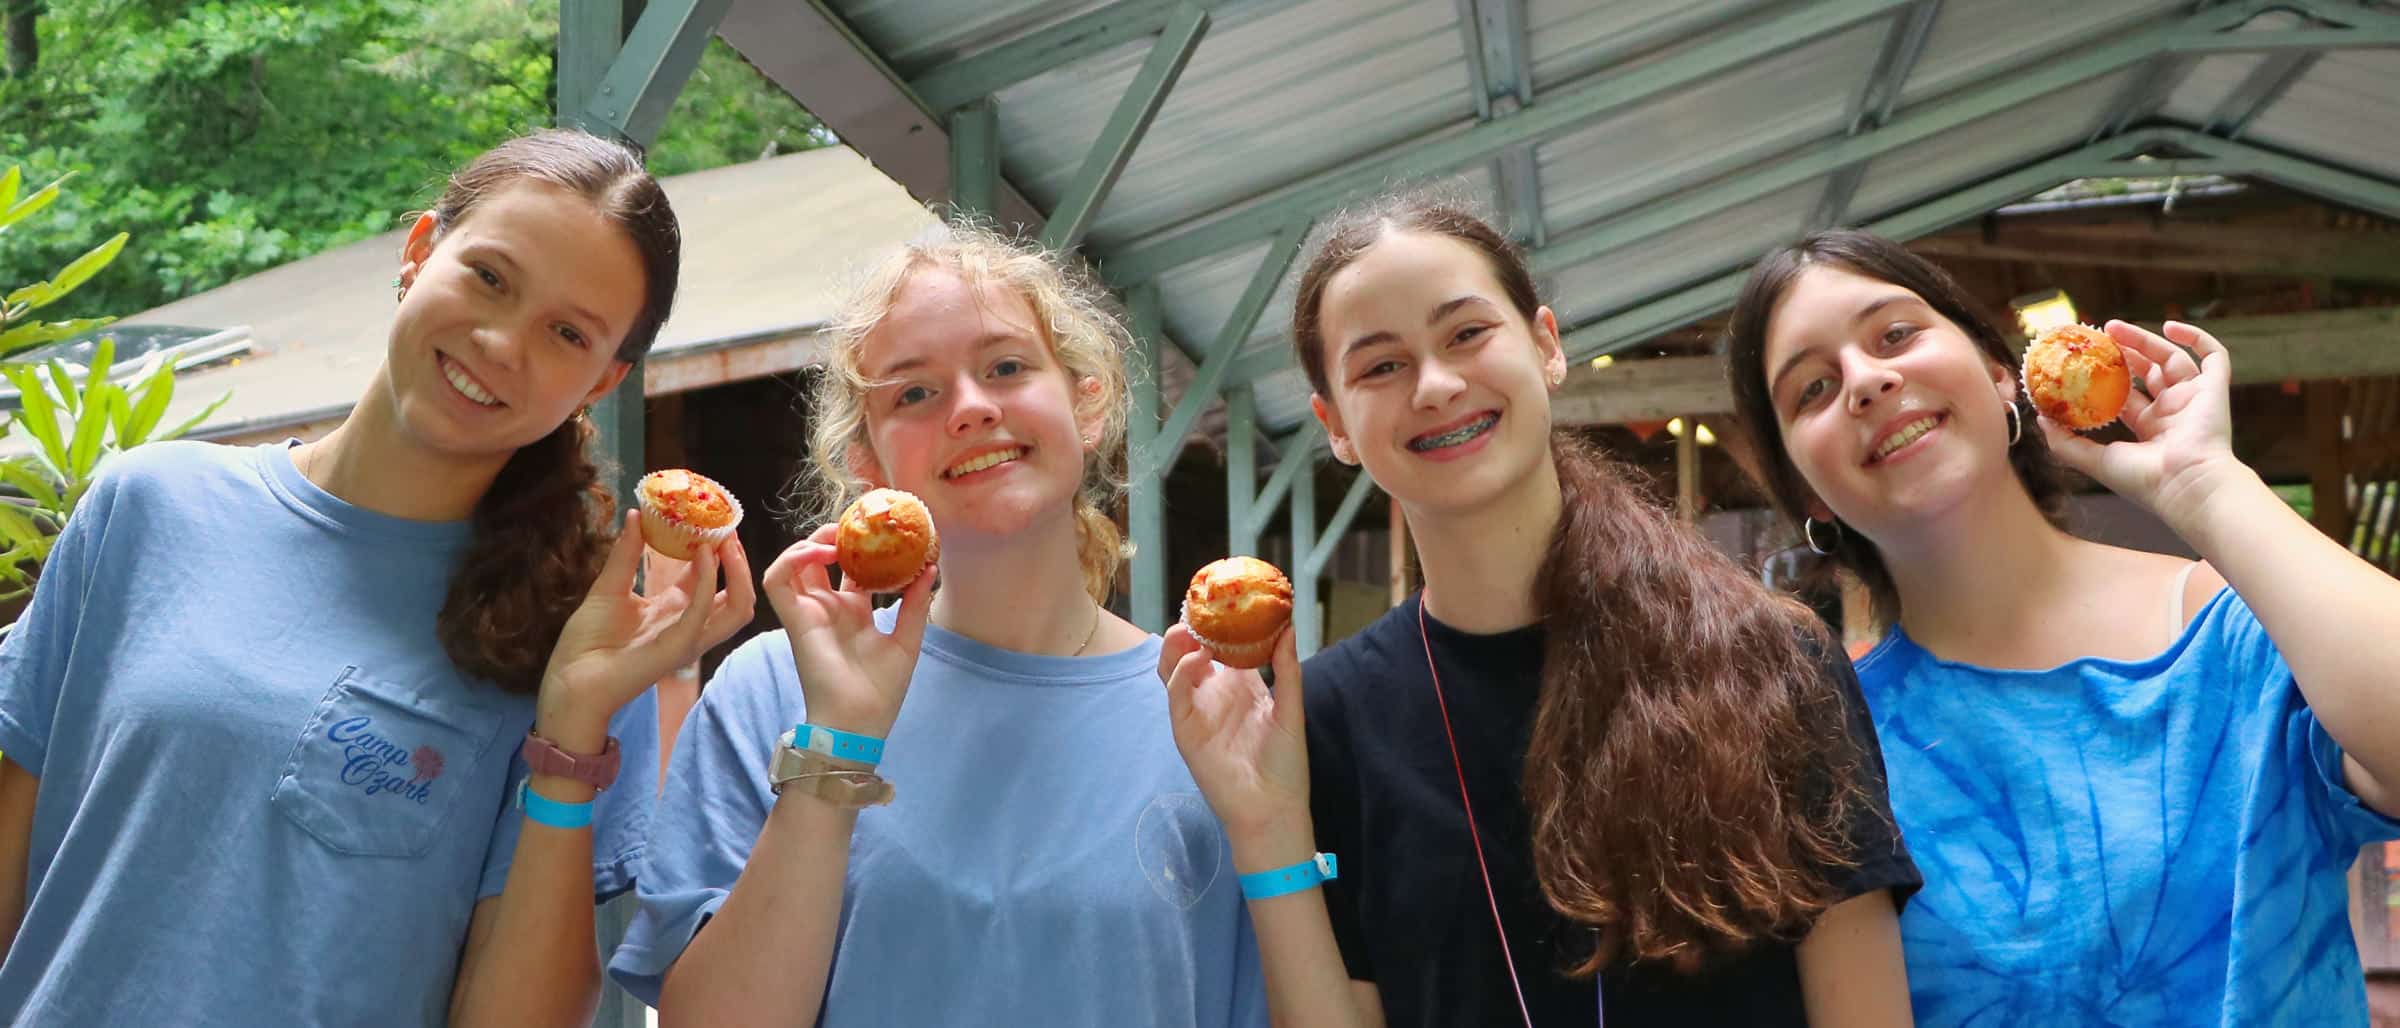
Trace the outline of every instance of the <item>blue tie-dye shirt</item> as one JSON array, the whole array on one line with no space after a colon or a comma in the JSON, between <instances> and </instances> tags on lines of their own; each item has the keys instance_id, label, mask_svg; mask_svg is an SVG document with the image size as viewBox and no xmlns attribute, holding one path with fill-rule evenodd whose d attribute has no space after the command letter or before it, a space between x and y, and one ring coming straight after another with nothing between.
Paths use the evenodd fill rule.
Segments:
<instances>
[{"instance_id":1,"label":"blue tie-dye shirt","mask_svg":"<svg viewBox=\"0 0 2400 1028\"><path fill-rule=\"evenodd\" d=\"M1910 988L1919 1025L2367 1025L2363 977L2348 918L2344 873L2364 844L2400 836L2400 826L2364 806L2343 783L2341 750L2309 709L2288 667L2247 605L2228 588L2219 592L2164 653L2139 662L2087 658L2045 671L1999 670L1939 660L1896 631L1857 665L1886 758L1892 807L1926 883L1902 916Z\"/></svg>"}]
</instances>

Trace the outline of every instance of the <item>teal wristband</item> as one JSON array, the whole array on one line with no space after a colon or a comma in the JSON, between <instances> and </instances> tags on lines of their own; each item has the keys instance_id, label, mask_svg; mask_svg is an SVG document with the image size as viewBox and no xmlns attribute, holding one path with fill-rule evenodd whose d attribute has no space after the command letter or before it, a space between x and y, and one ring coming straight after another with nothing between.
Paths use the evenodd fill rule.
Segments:
<instances>
[{"instance_id":1,"label":"teal wristband","mask_svg":"<svg viewBox=\"0 0 2400 1028\"><path fill-rule=\"evenodd\" d=\"M792 732L792 744L795 748L813 751L828 756L873 766L881 761L885 744L883 739L808 724L800 722Z\"/></svg>"},{"instance_id":2,"label":"teal wristband","mask_svg":"<svg viewBox=\"0 0 2400 1028\"><path fill-rule=\"evenodd\" d=\"M572 830L588 827L593 823L593 802L569 803L552 800L530 790L531 775L521 779L517 794L517 807L530 820L549 827Z\"/></svg>"},{"instance_id":3,"label":"teal wristband","mask_svg":"<svg viewBox=\"0 0 2400 1028\"><path fill-rule=\"evenodd\" d=\"M1337 859L1332 853L1318 853L1312 859L1282 868L1242 875L1238 878L1245 899L1254 901L1272 898L1316 887L1323 882L1338 878Z\"/></svg>"}]
</instances>

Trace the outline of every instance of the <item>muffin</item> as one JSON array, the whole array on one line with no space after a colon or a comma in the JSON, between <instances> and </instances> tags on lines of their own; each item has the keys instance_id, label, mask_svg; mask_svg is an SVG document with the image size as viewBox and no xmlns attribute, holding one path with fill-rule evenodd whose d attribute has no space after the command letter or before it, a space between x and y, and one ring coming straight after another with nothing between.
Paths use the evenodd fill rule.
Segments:
<instances>
[{"instance_id":1,"label":"muffin","mask_svg":"<svg viewBox=\"0 0 2400 1028\"><path fill-rule=\"evenodd\" d=\"M866 492L849 505L839 519L836 535L837 560L846 577L868 592L896 592L906 587L939 558L939 540L929 511L922 501L906 491L879 488Z\"/></svg>"},{"instance_id":2,"label":"muffin","mask_svg":"<svg viewBox=\"0 0 2400 1028\"><path fill-rule=\"evenodd\" d=\"M1201 568L1191 581L1183 604L1182 621L1219 662L1238 668L1256 668L1268 663L1280 633L1289 621L1292 610L1292 586L1286 575L1270 563L1250 557L1238 556L1217 560Z\"/></svg>"},{"instance_id":3,"label":"muffin","mask_svg":"<svg viewBox=\"0 0 2400 1028\"><path fill-rule=\"evenodd\" d=\"M643 537L647 545L662 555L679 560L691 560L702 548L716 545L734 533L742 517L742 505L726 488L706 477L681 468L652 472L638 481L637 492Z\"/></svg>"},{"instance_id":4,"label":"muffin","mask_svg":"<svg viewBox=\"0 0 2400 1028\"><path fill-rule=\"evenodd\" d=\"M2046 330L2030 344L2024 355L2022 382L2035 408L2056 423L2078 431L2094 430L2117 418L2132 388L2128 365L2118 345L2106 333L2085 325L2072 324Z\"/></svg>"}]
</instances>

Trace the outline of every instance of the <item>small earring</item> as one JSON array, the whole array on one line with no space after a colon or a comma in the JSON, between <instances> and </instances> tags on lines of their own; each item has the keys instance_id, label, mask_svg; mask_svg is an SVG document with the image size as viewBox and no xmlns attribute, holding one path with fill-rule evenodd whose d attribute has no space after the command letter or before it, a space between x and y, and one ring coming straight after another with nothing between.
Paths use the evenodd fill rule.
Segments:
<instances>
[{"instance_id":1,"label":"small earring","mask_svg":"<svg viewBox=\"0 0 2400 1028\"><path fill-rule=\"evenodd\" d=\"M405 298L406 285L402 277L396 275L392 282L392 286L395 291L395 299L397 301Z\"/></svg>"},{"instance_id":2,"label":"small earring","mask_svg":"<svg viewBox=\"0 0 2400 1028\"><path fill-rule=\"evenodd\" d=\"M2019 443L2022 436L2022 415L2013 400L2006 403L2006 409L2010 425L2010 431L2008 439L2008 446L2012 448Z\"/></svg>"},{"instance_id":3,"label":"small earring","mask_svg":"<svg viewBox=\"0 0 2400 1028\"><path fill-rule=\"evenodd\" d=\"M1330 444L1331 451L1338 461L1350 465L1356 465L1358 461L1354 447L1346 441L1335 441Z\"/></svg>"},{"instance_id":4,"label":"small earring","mask_svg":"<svg viewBox=\"0 0 2400 1028\"><path fill-rule=\"evenodd\" d=\"M1819 556L1834 556L1833 551L1841 545L1843 540L1842 528L1838 521L1828 521L1833 533L1833 541L1830 546L1822 545L1817 541L1816 525L1820 522L1812 517L1806 517L1803 522L1804 536L1810 549Z\"/></svg>"}]
</instances>

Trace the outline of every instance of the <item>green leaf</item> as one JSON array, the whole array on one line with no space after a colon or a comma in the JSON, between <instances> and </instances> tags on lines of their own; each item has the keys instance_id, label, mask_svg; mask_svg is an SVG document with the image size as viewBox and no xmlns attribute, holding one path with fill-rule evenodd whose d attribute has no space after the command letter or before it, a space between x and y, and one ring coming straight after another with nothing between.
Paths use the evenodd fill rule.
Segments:
<instances>
[{"instance_id":1,"label":"green leaf","mask_svg":"<svg viewBox=\"0 0 2400 1028\"><path fill-rule=\"evenodd\" d=\"M129 237L129 233L119 232L116 236L87 252L68 264L50 283L54 291L47 299L32 303L32 307L38 308L63 296L84 283L114 260L123 249Z\"/></svg>"},{"instance_id":2,"label":"green leaf","mask_svg":"<svg viewBox=\"0 0 2400 1028\"><path fill-rule=\"evenodd\" d=\"M19 288L0 299L0 303L12 309L11 318L21 316L24 311L42 306L57 298L58 292L48 281L41 281Z\"/></svg>"},{"instance_id":3,"label":"green leaf","mask_svg":"<svg viewBox=\"0 0 2400 1028\"><path fill-rule=\"evenodd\" d=\"M86 406L76 421L72 437L68 445L65 466L70 482L87 479L99 457L110 423L107 413L110 392L114 387L104 379L95 379L91 396L92 404Z\"/></svg>"},{"instance_id":4,"label":"green leaf","mask_svg":"<svg viewBox=\"0 0 2400 1028\"><path fill-rule=\"evenodd\" d=\"M160 441L179 438L202 424L229 400L231 393L227 392L222 394L203 409L173 428L154 437L151 441Z\"/></svg>"},{"instance_id":5,"label":"green leaf","mask_svg":"<svg viewBox=\"0 0 2400 1028\"><path fill-rule=\"evenodd\" d=\"M5 538L17 549L32 549L41 547L48 535L20 507L12 503L0 502L0 536Z\"/></svg>"},{"instance_id":6,"label":"green leaf","mask_svg":"<svg viewBox=\"0 0 2400 1028\"><path fill-rule=\"evenodd\" d=\"M72 374L62 360L55 359L44 362L43 366L55 390L54 394L69 417L78 417L82 405L80 393Z\"/></svg>"},{"instance_id":7,"label":"green leaf","mask_svg":"<svg viewBox=\"0 0 2400 1028\"><path fill-rule=\"evenodd\" d=\"M112 317L95 317L44 323L35 323L18 326L0 333L0 357L31 347L71 337L109 324L117 320Z\"/></svg>"},{"instance_id":8,"label":"green leaf","mask_svg":"<svg viewBox=\"0 0 2400 1028\"><path fill-rule=\"evenodd\" d=\"M116 437L119 448L129 449L147 441L149 432L156 427L171 402L174 389L174 367L163 363L132 387L128 394L133 398L124 420L117 426Z\"/></svg>"},{"instance_id":9,"label":"green leaf","mask_svg":"<svg viewBox=\"0 0 2400 1028\"><path fill-rule=\"evenodd\" d=\"M0 366L0 374L5 374L19 388L21 405L16 427L23 429L39 446L39 454L57 471L65 466L66 449L59 422L57 404L52 400L46 385L32 369L16 366Z\"/></svg>"},{"instance_id":10,"label":"green leaf","mask_svg":"<svg viewBox=\"0 0 2400 1028\"><path fill-rule=\"evenodd\" d=\"M13 207L21 186L21 166L12 165L4 175L0 175L0 211L5 211Z\"/></svg>"},{"instance_id":11,"label":"green leaf","mask_svg":"<svg viewBox=\"0 0 2400 1028\"><path fill-rule=\"evenodd\" d=\"M10 225L41 210L57 199L60 194L60 184L67 177L62 177L31 196L17 202L4 210L0 210L0 232L5 232Z\"/></svg>"},{"instance_id":12,"label":"green leaf","mask_svg":"<svg viewBox=\"0 0 2400 1028\"><path fill-rule=\"evenodd\" d=\"M61 509L61 497L49 478L23 458L0 460L0 481L17 488L38 505L49 510Z\"/></svg>"}]
</instances>

